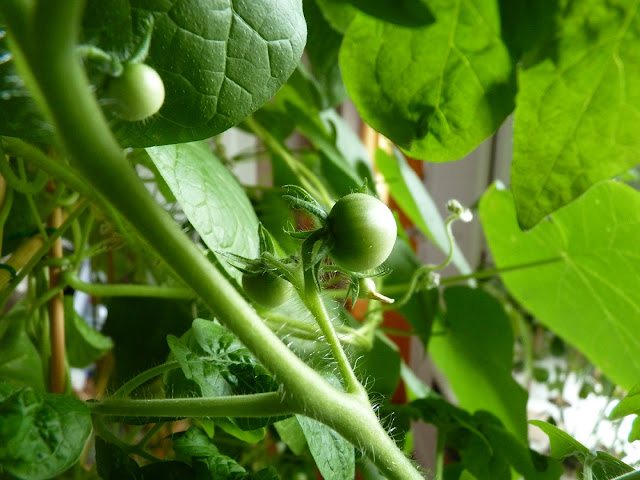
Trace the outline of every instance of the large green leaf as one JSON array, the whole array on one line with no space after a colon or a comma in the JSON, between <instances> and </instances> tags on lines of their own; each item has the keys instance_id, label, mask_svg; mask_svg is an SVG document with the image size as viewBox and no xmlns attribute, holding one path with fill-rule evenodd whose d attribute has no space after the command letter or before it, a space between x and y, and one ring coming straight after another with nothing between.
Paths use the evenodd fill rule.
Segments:
<instances>
[{"instance_id":1,"label":"large green leaf","mask_svg":"<svg viewBox=\"0 0 640 480\"><path fill-rule=\"evenodd\" d=\"M640 128L640 17L637 0L608 1L589 0L570 4L557 20L556 28L544 60L519 72L519 90L515 114L514 153L512 172L512 183L519 223L525 228L530 228L550 213L576 198L593 184L622 172L640 162L640 138L637 133Z\"/></svg>"},{"instance_id":2,"label":"large green leaf","mask_svg":"<svg viewBox=\"0 0 640 480\"><path fill-rule=\"evenodd\" d=\"M224 259L218 257L221 252L231 253L249 258L255 258L259 255L258 220L246 195L236 180L211 151L205 142L192 143L148 148L147 151L164 179L174 194L192 225L229 275L239 280L242 274Z\"/></svg>"},{"instance_id":3,"label":"large green leaf","mask_svg":"<svg viewBox=\"0 0 640 480\"><path fill-rule=\"evenodd\" d=\"M402 155L398 151L394 157L380 148L376 152L376 165L387 183L392 197L415 226L446 255L449 253L449 242L444 223L437 206L429 193L426 189L423 182L408 164ZM454 240L454 253L451 261L461 273L470 273L470 268L464 255Z\"/></svg>"},{"instance_id":4,"label":"large green leaf","mask_svg":"<svg viewBox=\"0 0 640 480\"><path fill-rule=\"evenodd\" d=\"M400 27L363 15L357 15L347 30L340 55L340 62L346 87L364 119L374 128L403 148L413 157L433 161L447 161L461 158L494 132L513 109L514 83L512 63L507 49L500 37L500 19L497 0L431 0L426 3L436 17L435 23L421 28Z\"/></svg>"},{"instance_id":5,"label":"large green leaf","mask_svg":"<svg viewBox=\"0 0 640 480\"><path fill-rule=\"evenodd\" d=\"M483 197L480 204L480 212L487 239L498 268L514 267L522 264L530 267L503 272L502 279L512 295L548 327L580 350L613 381L624 388L631 388L640 379L640 338L637 334L640 329L640 259L637 242L640 237L640 193L623 184L612 181L598 184L578 200L559 211L530 231L523 233L518 226L511 192L491 188Z\"/></svg>"},{"instance_id":6,"label":"large green leaf","mask_svg":"<svg viewBox=\"0 0 640 480\"><path fill-rule=\"evenodd\" d=\"M166 100L160 112L151 119L143 122L125 122L114 119L113 128L122 145L139 147L187 142L207 138L230 128L268 101L284 83L299 62L306 40L306 28L300 0L264 0L259 2L224 0L205 2L194 0L108 0L94 0L89 2L84 21L87 40L123 59L140 43L140 32L152 17L153 29L148 56L145 61L159 72L165 84Z\"/></svg>"},{"instance_id":7,"label":"large green leaf","mask_svg":"<svg viewBox=\"0 0 640 480\"><path fill-rule=\"evenodd\" d=\"M92 425L89 411L84 402L70 396L38 393L30 388L23 388L0 382L0 476L4 478L3 472L25 480L34 480L52 478L70 468L79 458L91 432Z\"/></svg>"},{"instance_id":8,"label":"large green leaf","mask_svg":"<svg viewBox=\"0 0 640 480\"><path fill-rule=\"evenodd\" d=\"M484 291L461 286L447 288L443 294L446 307L446 314L443 321L446 334L432 337L429 344L429 351L435 363L446 375L461 407L473 412L477 410L487 410L500 419L507 429L524 443L527 437L526 428L526 412L527 394L512 377L513 344L514 340L509 319L499 301Z\"/></svg>"}]
</instances>

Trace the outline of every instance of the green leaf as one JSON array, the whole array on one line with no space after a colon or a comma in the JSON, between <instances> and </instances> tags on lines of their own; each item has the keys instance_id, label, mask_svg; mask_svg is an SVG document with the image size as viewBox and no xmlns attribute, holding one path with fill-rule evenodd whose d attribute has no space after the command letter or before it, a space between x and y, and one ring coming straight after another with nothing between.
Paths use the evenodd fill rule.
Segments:
<instances>
[{"instance_id":1,"label":"green leaf","mask_svg":"<svg viewBox=\"0 0 640 480\"><path fill-rule=\"evenodd\" d=\"M192 463L195 476L194 478L201 479L209 478L219 480L275 480L279 479L278 475L270 469L265 469L253 474L249 473L233 459L221 454L208 436L200 427L193 425L187 431L172 435L173 447L178 457ZM145 480L147 479L145 471Z\"/></svg>"},{"instance_id":2,"label":"green leaf","mask_svg":"<svg viewBox=\"0 0 640 480\"><path fill-rule=\"evenodd\" d=\"M179 339L171 335L167 338L171 351L182 368L182 372L186 378L195 382L199 387L201 395L206 397L236 394L261 393L277 390L277 385L265 369L259 365L254 357L240 342L235 336L224 327L208 320L196 319L193 323L193 328ZM179 373L175 371L168 374L169 379Z\"/></svg>"},{"instance_id":3,"label":"green leaf","mask_svg":"<svg viewBox=\"0 0 640 480\"><path fill-rule=\"evenodd\" d=\"M69 396L39 393L28 387L23 388L0 382L0 463L2 471L19 478L27 480L45 479L54 477L70 468L79 458L90 435L92 426L89 410L82 401Z\"/></svg>"},{"instance_id":4,"label":"green leaf","mask_svg":"<svg viewBox=\"0 0 640 480\"><path fill-rule=\"evenodd\" d=\"M30 387L40 391L45 391L45 382L40 355L39 351L30 339L25 329L27 313L23 307L17 307L9 314L4 316L0 322L0 377L2 381Z\"/></svg>"},{"instance_id":5,"label":"green leaf","mask_svg":"<svg viewBox=\"0 0 640 480\"><path fill-rule=\"evenodd\" d=\"M367 123L404 149L412 157L432 161L449 161L461 158L493 133L513 109L515 86L512 63L507 49L500 37L500 19L497 0L432 0L425 2L436 18L435 23L421 28L400 27L363 15L356 16L345 35L339 57L345 84L360 113Z\"/></svg>"},{"instance_id":6,"label":"green leaf","mask_svg":"<svg viewBox=\"0 0 640 480\"><path fill-rule=\"evenodd\" d=\"M187 217L209 249L215 254L220 264L229 275L239 281L242 274L219 255L219 252L226 252L253 259L259 255L258 220L245 193L232 175L210 150L205 142L192 143L148 148L148 153L185 212Z\"/></svg>"},{"instance_id":7,"label":"green leaf","mask_svg":"<svg viewBox=\"0 0 640 480\"><path fill-rule=\"evenodd\" d=\"M483 197L480 204L480 214L489 245L497 266L501 268L525 266L502 274L502 279L513 296L538 319L561 337L578 348L613 381L624 388L631 388L640 379L640 360L635 354L640 348L640 340L635 333L640 327L640 303L638 299L640 262L637 252L637 238L640 238L640 194L626 185L615 182L606 182L597 185L577 201L552 215L549 219L527 233L519 229L511 193L491 188Z\"/></svg>"},{"instance_id":8,"label":"green leaf","mask_svg":"<svg viewBox=\"0 0 640 480\"><path fill-rule=\"evenodd\" d=\"M509 318L499 301L484 291L461 286L447 288L443 294L447 312L443 320L444 335L431 336L428 350L437 366L446 374L460 406L468 411L486 410L495 415L521 442L526 443L527 436L526 425L526 412L527 394L512 377L513 343L514 339Z\"/></svg>"},{"instance_id":9,"label":"green leaf","mask_svg":"<svg viewBox=\"0 0 640 480\"><path fill-rule=\"evenodd\" d=\"M375 160L376 165L388 184L391 195L402 211L420 231L438 247L446 256L449 252L449 243L444 222L434 201L425 187L423 182L408 164L403 156L398 151L394 157L381 149L376 149ZM470 273L470 267L454 239L454 252L452 261L461 273Z\"/></svg>"},{"instance_id":10,"label":"green leaf","mask_svg":"<svg viewBox=\"0 0 640 480\"><path fill-rule=\"evenodd\" d=\"M233 334L224 327L207 320L195 319L191 329L179 339L171 334L166 338L173 355L182 369L169 372L164 376L167 390L177 397L201 396L206 397L272 392L277 390L278 386L271 376ZM233 435L256 441L263 437L265 432L260 428L276 420L271 418L249 418L230 421L215 420L224 430ZM250 432L238 432L239 427Z\"/></svg>"},{"instance_id":11,"label":"green leaf","mask_svg":"<svg viewBox=\"0 0 640 480\"><path fill-rule=\"evenodd\" d=\"M88 366L96 361L113 348L113 342L108 338L103 335L87 324L87 322L74 311L73 296L67 294L64 298L65 324L65 338L67 358L69 363L72 367L83 368Z\"/></svg>"},{"instance_id":12,"label":"green leaf","mask_svg":"<svg viewBox=\"0 0 640 480\"><path fill-rule=\"evenodd\" d=\"M590 0L564 9L550 38L557 39L548 46L547 58L532 66L518 71L519 90L514 122L514 151L511 177L519 223L524 228L531 228L550 213L577 198L595 183L621 173L640 162L640 140L636 132L640 129L640 61L637 53L640 49L640 14L635 0L626 0L612 4L598 0Z\"/></svg>"},{"instance_id":13,"label":"green leaf","mask_svg":"<svg viewBox=\"0 0 640 480\"><path fill-rule=\"evenodd\" d=\"M101 478L105 480L143 480L143 475L138 464L132 459L119 447L106 441L97 435L95 441L97 471Z\"/></svg>"},{"instance_id":14,"label":"green leaf","mask_svg":"<svg viewBox=\"0 0 640 480\"><path fill-rule=\"evenodd\" d=\"M348 442L332 429L312 419L299 415L296 416L304 434L311 453L321 474L325 480L353 480L355 473L355 453L353 445Z\"/></svg>"},{"instance_id":15,"label":"green leaf","mask_svg":"<svg viewBox=\"0 0 640 480\"><path fill-rule=\"evenodd\" d=\"M640 413L640 384L636 384L630 389L625 398L622 399L611 412L609 415L609 419L617 419L632 414Z\"/></svg>"},{"instance_id":16,"label":"green leaf","mask_svg":"<svg viewBox=\"0 0 640 480\"><path fill-rule=\"evenodd\" d=\"M259 2L235 2L224 0L212 4L195 0L180 1L118 0L92 0L85 11L85 38L124 61L139 46L143 26L153 18L153 31L148 55L144 61L157 70L165 83L166 97L163 107L149 122L125 122L114 119L113 130L123 145L142 147L189 142L208 138L232 127L268 101L284 83L299 62L306 41L306 29L301 2L294 0L266 0Z\"/></svg>"}]
</instances>

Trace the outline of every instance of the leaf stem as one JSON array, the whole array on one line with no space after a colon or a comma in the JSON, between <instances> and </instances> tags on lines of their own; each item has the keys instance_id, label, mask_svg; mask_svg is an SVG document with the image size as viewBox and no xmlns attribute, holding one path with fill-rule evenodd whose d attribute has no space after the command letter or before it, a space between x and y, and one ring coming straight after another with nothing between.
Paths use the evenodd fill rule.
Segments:
<instances>
[{"instance_id":1,"label":"leaf stem","mask_svg":"<svg viewBox=\"0 0 640 480\"><path fill-rule=\"evenodd\" d=\"M196 418L203 417L268 417L302 413L300 409L284 401L282 393L276 392L270 392L246 395L237 395L203 398L184 398L137 400L117 398L96 402L88 402L92 414L113 416L156 417L163 417L167 418L184 417Z\"/></svg>"},{"instance_id":2,"label":"leaf stem","mask_svg":"<svg viewBox=\"0 0 640 480\"><path fill-rule=\"evenodd\" d=\"M75 273L68 271L62 275L67 284L75 289L96 297L135 297L162 298L184 300L194 299L195 295L190 289L179 287L127 284L111 284L105 285L88 283L81 281Z\"/></svg>"}]
</instances>

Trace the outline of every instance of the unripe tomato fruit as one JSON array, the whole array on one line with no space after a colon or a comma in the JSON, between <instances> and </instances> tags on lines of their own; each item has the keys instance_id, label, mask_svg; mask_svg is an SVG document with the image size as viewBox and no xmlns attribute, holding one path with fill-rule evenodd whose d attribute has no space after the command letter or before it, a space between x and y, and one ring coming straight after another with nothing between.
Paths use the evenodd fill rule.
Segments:
<instances>
[{"instance_id":1,"label":"unripe tomato fruit","mask_svg":"<svg viewBox=\"0 0 640 480\"><path fill-rule=\"evenodd\" d=\"M150 66L140 63L129 63L124 66L122 74L117 77L113 77L108 83L106 92L113 111L118 117L128 121L140 121L158 112L164 102L165 94L163 81L157 72Z\"/></svg>"},{"instance_id":2,"label":"unripe tomato fruit","mask_svg":"<svg viewBox=\"0 0 640 480\"><path fill-rule=\"evenodd\" d=\"M286 301L289 297L291 289L291 284L282 278L269 272L265 272L254 275L243 274L242 279L242 285L245 292L250 299L256 303L268 308L273 308L277 307Z\"/></svg>"},{"instance_id":3,"label":"unripe tomato fruit","mask_svg":"<svg viewBox=\"0 0 640 480\"><path fill-rule=\"evenodd\" d=\"M327 223L332 244L329 255L337 266L347 271L362 272L376 268L386 260L392 251L397 235L397 227L393 214L386 205L374 197L361 193L354 193L342 197L333 207L328 216Z\"/></svg>"}]
</instances>

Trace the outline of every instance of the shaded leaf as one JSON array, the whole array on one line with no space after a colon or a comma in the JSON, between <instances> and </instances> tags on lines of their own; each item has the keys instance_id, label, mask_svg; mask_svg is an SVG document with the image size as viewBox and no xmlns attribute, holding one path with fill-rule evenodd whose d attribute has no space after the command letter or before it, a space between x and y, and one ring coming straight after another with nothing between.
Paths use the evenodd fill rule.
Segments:
<instances>
[{"instance_id":1,"label":"shaded leaf","mask_svg":"<svg viewBox=\"0 0 640 480\"><path fill-rule=\"evenodd\" d=\"M498 268L512 267L521 265L530 267L503 273L502 279L513 296L538 319L561 337L578 348L613 381L624 388L631 388L640 379L640 360L635 353L640 347L640 340L635 333L640 327L640 300L637 293L640 288L640 258L637 253L637 238L640 238L640 194L626 185L615 182L606 182L597 185L577 201L557 212L548 220L525 234L519 229L511 193L491 188L483 197L480 204L481 218L490 248Z\"/></svg>"},{"instance_id":2,"label":"shaded leaf","mask_svg":"<svg viewBox=\"0 0 640 480\"><path fill-rule=\"evenodd\" d=\"M79 458L88 439L92 428L90 413L84 402L70 396L39 393L28 387L23 388L0 382L0 449L0 461L3 471L20 478L28 480L46 479L54 477L70 468Z\"/></svg>"},{"instance_id":3,"label":"shaded leaf","mask_svg":"<svg viewBox=\"0 0 640 480\"><path fill-rule=\"evenodd\" d=\"M103 480L143 480L144 477L138 464L132 459L121 449L117 446L106 441L97 435L95 440L96 456L96 461L98 473Z\"/></svg>"},{"instance_id":4,"label":"shaded leaf","mask_svg":"<svg viewBox=\"0 0 640 480\"><path fill-rule=\"evenodd\" d=\"M112 298L107 301L108 315L103 330L104 334L112 338L114 342L115 372L114 379L116 384L123 382L144 370L160 364L164 362L169 352L165 339L167 334L182 335L189 327L193 318L186 302L173 300L134 297L130 298Z\"/></svg>"},{"instance_id":5,"label":"shaded leaf","mask_svg":"<svg viewBox=\"0 0 640 480\"><path fill-rule=\"evenodd\" d=\"M67 360L72 367L83 368L88 366L96 361L113 348L113 342L109 339L93 328L79 315L74 311L73 296L67 294L64 298L65 324L65 337Z\"/></svg>"},{"instance_id":6,"label":"shaded leaf","mask_svg":"<svg viewBox=\"0 0 640 480\"><path fill-rule=\"evenodd\" d=\"M488 412L479 411L472 415L468 412L452 405L439 398L432 397L414 400L410 405L414 412L414 416L437 427L440 435L446 435L445 443L459 452L461 467L467 470L478 480L511 480L511 468L515 469L527 480L558 480L563 472L561 465L556 461L528 449L526 444L507 431L498 419Z\"/></svg>"},{"instance_id":7,"label":"shaded leaf","mask_svg":"<svg viewBox=\"0 0 640 480\"><path fill-rule=\"evenodd\" d=\"M333 107L343 102L347 97L338 61L339 50L342 40L342 34L334 29L325 18L315 0L305 0L303 4L305 18L307 19L308 33L306 51L313 74L321 88L325 101L324 108Z\"/></svg>"},{"instance_id":8,"label":"shaded leaf","mask_svg":"<svg viewBox=\"0 0 640 480\"><path fill-rule=\"evenodd\" d=\"M444 334L431 337L428 350L437 366L445 373L450 384L461 407L472 412L479 410L489 411L502 421L504 427L522 441L526 443L526 414L527 394L512 377L512 366L514 337L511 328L510 321L499 301L484 291L461 286L447 288L443 295L446 306L446 312L443 320Z\"/></svg>"},{"instance_id":9,"label":"shaded leaf","mask_svg":"<svg viewBox=\"0 0 640 480\"><path fill-rule=\"evenodd\" d=\"M296 417L291 417L274 423L274 426L281 440L286 443L293 453L298 456L302 454L307 447L307 442L303 431Z\"/></svg>"},{"instance_id":10,"label":"shaded leaf","mask_svg":"<svg viewBox=\"0 0 640 480\"><path fill-rule=\"evenodd\" d=\"M435 0L426 2L436 19L435 23L419 28L400 27L363 15L358 15L349 26L340 52L340 63L346 87L364 120L405 150L412 157L432 161L449 161L461 158L494 133L514 107L515 82L509 53L500 36L500 19L497 0L458 0L454 2Z\"/></svg>"},{"instance_id":11,"label":"shaded leaf","mask_svg":"<svg viewBox=\"0 0 640 480\"><path fill-rule=\"evenodd\" d=\"M581 195L593 184L623 172L640 162L640 140L636 132L640 129L640 16L635 0L627 0L614 3L590 0L568 4L556 18L555 28L549 37L555 40L547 46L545 59L528 68L521 69L518 76L519 88L514 124L514 151L511 178L519 223L525 229L533 227L547 215Z\"/></svg>"},{"instance_id":12,"label":"shaded leaf","mask_svg":"<svg viewBox=\"0 0 640 480\"><path fill-rule=\"evenodd\" d=\"M325 480L353 480L355 473L355 451L353 445L347 441L332 429L310 418L298 415L296 417L304 434L311 453L321 474Z\"/></svg>"},{"instance_id":13,"label":"shaded leaf","mask_svg":"<svg viewBox=\"0 0 640 480\"><path fill-rule=\"evenodd\" d=\"M231 277L239 281L242 273L219 256L217 252L228 252L248 258L256 258L259 253L258 220L245 193L232 175L210 150L205 142L193 143L147 148L149 155L180 204L185 214L204 242L217 258L222 268Z\"/></svg>"},{"instance_id":14,"label":"shaded leaf","mask_svg":"<svg viewBox=\"0 0 640 480\"><path fill-rule=\"evenodd\" d=\"M29 337L25 329L27 312L21 307L16 307L0 321L0 377L2 381L31 387L40 391L45 391L45 381L40 353Z\"/></svg>"},{"instance_id":15,"label":"shaded leaf","mask_svg":"<svg viewBox=\"0 0 640 480\"><path fill-rule=\"evenodd\" d=\"M398 311L408 321L419 338L425 346L429 343L433 322L438 309L439 292L436 288L427 290L418 290L413 295ZM417 257L409 245L399 238L395 243L393 251L385 263L391 270L391 273L384 278L382 293L388 295L387 290L394 291L394 287L398 286L401 290L397 297L400 298L406 291L406 286L416 270L422 266L422 262Z\"/></svg>"}]
</instances>

